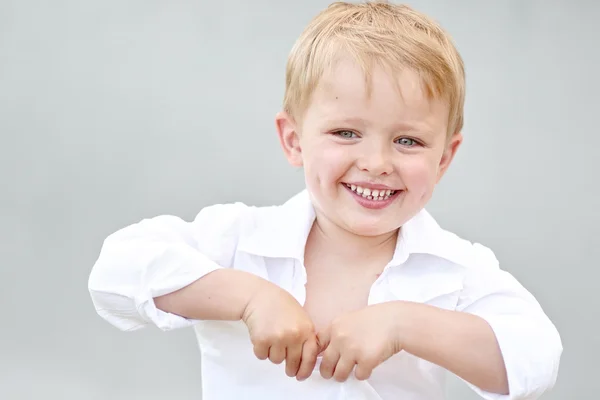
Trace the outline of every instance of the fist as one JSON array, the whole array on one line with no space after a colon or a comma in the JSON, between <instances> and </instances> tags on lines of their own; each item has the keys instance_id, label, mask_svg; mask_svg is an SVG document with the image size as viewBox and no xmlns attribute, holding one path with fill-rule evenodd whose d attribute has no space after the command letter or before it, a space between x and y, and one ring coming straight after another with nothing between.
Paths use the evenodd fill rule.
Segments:
<instances>
[{"instance_id":1,"label":"fist","mask_svg":"<svg viewBox=\"0 0 600 400\"><path fill-rule=\"evenodd\" d=\"M286 291L273 284L269 283L254 296L248 304L242 318L248 329L256 357L261 360L267 359L276 364L286 363L286 374L299 380L303 380L309 377L314 369L319 348L317 342L314 326L309 316L298 302Z\"/></svg>"},{"instance_id":2,"label":"fist","mask_svg":"<svg viewBox=\"0 0 600 400\"><path fill-rule=\"evenodd\" d=\"M320 368L320 373L324 379L333 378L340 382L345 381L355 367L355 377L360 380L365 380L369 378L374 368L395 354L402 350L396 326L396 315L391 311L392 303L383 303L365 308L345 315L333 321L329 327L318 334L318 340L323 356Z\"/></svg>"}]
</instances>

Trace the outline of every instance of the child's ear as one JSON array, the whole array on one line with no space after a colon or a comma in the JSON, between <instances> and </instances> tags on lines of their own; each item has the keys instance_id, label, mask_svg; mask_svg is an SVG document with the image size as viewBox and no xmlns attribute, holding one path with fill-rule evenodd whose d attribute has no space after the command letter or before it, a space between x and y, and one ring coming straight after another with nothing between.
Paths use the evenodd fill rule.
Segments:
<instances>
[{"instance_id":1,"label":"child's ear","mask_svg":"<svg viewBox=\"0 0 600 400\"><path fill-rule=\"evenodd\" d=\"M303 163L300 144L299 135L297 131L297 126L295 122L288 113L282 111L277 114L275 119L276 127L282 148L286 157L291 165L297 167L301 167Z\"/></svg>"},{"instance_id":2,"label":"child's ear","mask_svg":"<svg viewBox=\"0 0 600 400\"><path fill-rule=\"evenodd\" d=\"M439 164L437 182L439 182L447 170L451 163L455 155L463 140L462 132L458 132L453 134L451 138L447 142Z\"/></svg>"}]
</instances>

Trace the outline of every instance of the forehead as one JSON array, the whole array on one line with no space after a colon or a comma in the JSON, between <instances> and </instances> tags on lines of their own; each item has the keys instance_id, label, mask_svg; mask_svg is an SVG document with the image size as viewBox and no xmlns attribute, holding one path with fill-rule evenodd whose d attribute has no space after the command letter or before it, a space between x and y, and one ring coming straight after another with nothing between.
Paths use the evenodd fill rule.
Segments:
<instances>
[{"instance_id":1,"label":"forehead","mask_svg":"<svg viewBox=\"0 0 600 400\"><path fill-rule=\"evenodd\" d=\"M381 66L374 66L367 75L357 64L349 60L341 60L322 77L313 95L305 116L305 122L327 119L361 119L375 125L400 124L413 126L417 129L423 129L445 132L448 123L449 107L447 102L442 99L430 99L424 90L422 80L415 71L408 69L395 73Z\"/></svg>"}]
</instances>

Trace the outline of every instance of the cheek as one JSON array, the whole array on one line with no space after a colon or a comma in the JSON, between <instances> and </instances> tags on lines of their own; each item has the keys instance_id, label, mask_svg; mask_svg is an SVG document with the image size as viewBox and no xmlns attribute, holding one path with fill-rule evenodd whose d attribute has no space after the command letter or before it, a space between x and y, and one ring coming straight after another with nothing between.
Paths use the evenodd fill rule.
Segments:
<instances>
[{"instance_id":1,"label":"cheek","mask_svg":"<svg viewBox=\"0 0 600 400\"><path fill-rule=\"evenodd\" d=\"M437 165L432 161L425 157L414 157L405 162L402 167L401 172L402 179L408 191L423 196L430 192L435 184L437 177Z\"/></svg>"},{"instance_id":2,"label":"cheek","mask_svg":"<svg viewBox=\"0 0 600 400\"><path fill-rule=\"evenodd\" d=\"M324 145L317 148L312 148L308 151L304 152L304 167L307 178L317 182L320 185L327 185L335 183L341 180L350 168L352 164L349 160L349 152L339 146L330 146Z\"/></svg>"}]
</instances>

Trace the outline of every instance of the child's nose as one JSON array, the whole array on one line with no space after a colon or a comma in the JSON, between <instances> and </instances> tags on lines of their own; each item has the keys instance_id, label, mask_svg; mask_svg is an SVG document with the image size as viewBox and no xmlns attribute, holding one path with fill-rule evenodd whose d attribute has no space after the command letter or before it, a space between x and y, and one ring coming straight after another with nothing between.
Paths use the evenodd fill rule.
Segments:
<instances>
[{"instance_id":1,"label":"child's nose","mask_svg":"<svg viewBox=\"0 0 600 400\"><path fill-rule=\"evenodd\" d=\"M391 160L391 155L387 150L383 149L370 149L364 153L359 160L357 164L360 169L368 172L372 174L377 176L382 175L387 175L391 174L393 170L393 166Z\"/></svg>"}]
</instances>

